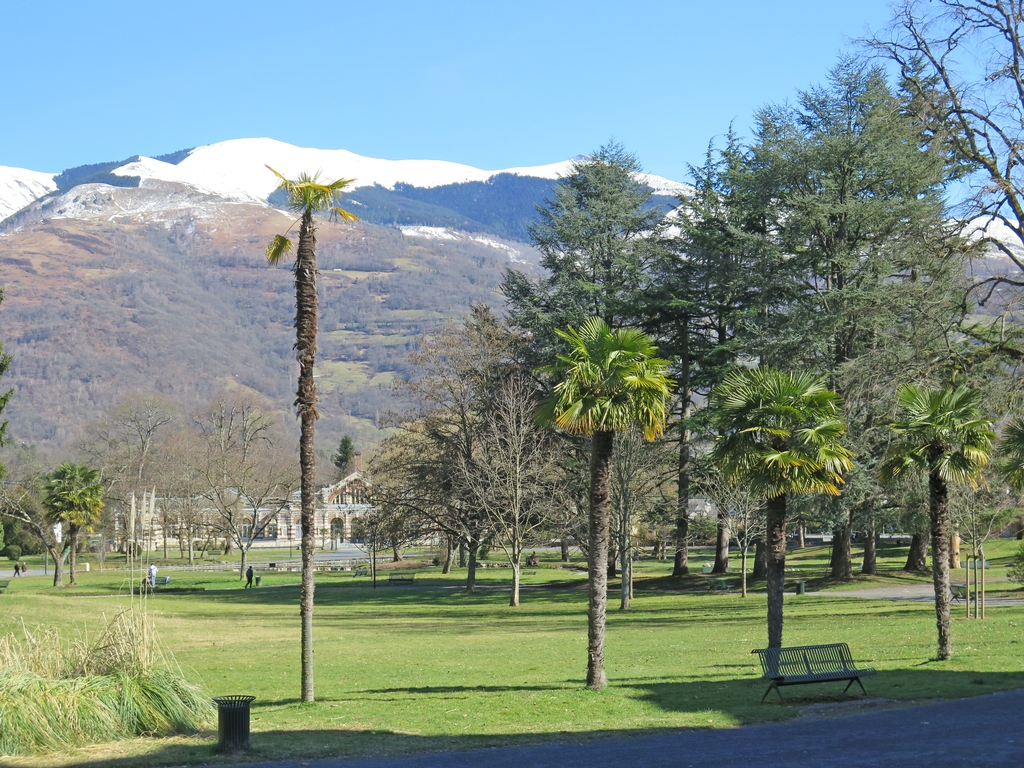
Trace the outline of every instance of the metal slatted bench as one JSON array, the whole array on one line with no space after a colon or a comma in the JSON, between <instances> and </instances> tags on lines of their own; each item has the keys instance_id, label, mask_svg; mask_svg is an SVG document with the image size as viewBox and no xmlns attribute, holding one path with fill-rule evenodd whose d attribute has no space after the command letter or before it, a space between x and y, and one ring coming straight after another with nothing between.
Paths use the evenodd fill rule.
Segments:
<instances>
[{"instance_id":1,"label":"metal slatted bench","mask_svg":"<svg viewBox=\"0 0 1024 768\"><path fill-rule=\"evenodd\" d=\"M393 572L389 574L388 583L413 583L415 579L415 573L399 573Z\"/></svg>"},{"instance_id":2,"label":"metal slatted bench","mask_svg":"<svg viewBox=\"0 0 1024 768\"><path fill-rule=\"evenodd\" d=\"M722 578L707 578L708 591L727 591L731 589L731 586L729 580Z\"/></svg>"},{"instance_id":3,"label":"metal slatted bench","mask_svg":"<svg viewBox=\"0 0 1024 768\"><path fill-rule=\"evenodd\" d=\"M852 659L848 645L844 643L830 644L794 647L759 649L751 652L759 655L764 679L772 682L761 699L762 703L773 688L782 701L780 686L848 680L844 693L856 682L866 696L866 691L859 678L876 674L874 669L858 669Z\"/></svg>"}]
</instances>

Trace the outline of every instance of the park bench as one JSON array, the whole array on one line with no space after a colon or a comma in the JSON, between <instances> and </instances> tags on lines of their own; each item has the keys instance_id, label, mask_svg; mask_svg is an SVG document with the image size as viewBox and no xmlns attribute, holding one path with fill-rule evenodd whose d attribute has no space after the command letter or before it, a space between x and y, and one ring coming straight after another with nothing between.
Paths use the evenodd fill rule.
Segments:
<instances>
[{"instance_id":1,"label":"park bench","mask_svg":"<svg viewBox=\"0 0 1024 768\"><path fill-rule=\"evenodd\" d=\"M957 602L960 602L968 598L968 592L966 584L951 584L950 589L952 599ZM970 596L970 601L976 601L976 594Z\"/></svg>"},{"instance_id":2,"label":"park bench","mask_svg":"<svg viewBox=\"0 0 1024 768\"><path fill-rule=\"evenodd\" d=\"M413 583L415 578L415 573L401 573L393 572L389 574L388 583Z\"/></svg>"},{"instance_id":3,"label":"park bench","mask_svg":"<svg viewBox=\"0 0 1024 768\"><path fill-rule=\"evenodd\" d=\"M0 580L0 594L1 594L5 591L9 584L9 580Z\"/></svg>"},{"instance_id":4,"label":"park bench","mask_svg":"<svg viewBox=\"0 0 1024 768\"><path fill-rule=\"evenodd\" d=\"M773 688L782 701L780 686L848 680L844 693L856 682L867 695L860 677L877 674L874 669L857 669L846 643L829 644L781 648L758 649L751 652L759 655L764 679L772 682L761 699L762 703Z\"/></svg>"},{"instance_id":5,"label":"park bench","mask_svg":"<svg viewBox=\"0 0 1024 768\"><path fill-rule=\"evenodd\" d=\"M366 577L370 576L368 567L357 567L353 573L353 578L360 577Z\"/></svg>"},{"instance_id":6,"label":"park bench","mask_svg":"<svg viewBox=\"0 0 1024 768\"><path fill-rule=\"evenodd\" d=\"M730 582L724 578L707 578L708 591L728 591L731 587Z\"/></svg>"}]
</instances>

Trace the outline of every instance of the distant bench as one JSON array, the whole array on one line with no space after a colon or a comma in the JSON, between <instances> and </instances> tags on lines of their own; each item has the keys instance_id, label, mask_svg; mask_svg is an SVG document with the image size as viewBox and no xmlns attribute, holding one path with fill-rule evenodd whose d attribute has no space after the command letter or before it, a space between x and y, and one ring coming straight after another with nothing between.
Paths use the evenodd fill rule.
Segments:
<instances>
[{"instance_id":1,"label":"distant bench","mask_svg":"<svg viewBox=\"0 0 1024 768\"><path fill-rule=\"evenodd\" d=\"M722 578L707 578L708 591L727 591L731 589L731 585L728 579Z\"/></svg>"},{"instance_id":2,"label":"distant bench","mask_svg":"<svg viewBox=\"0 0 1024 768\"><path fill-rule=\"evenodd\" d=\"M361 577L367 577L370 575L368 567L359 567L354 570L353 575L354 578Z\"/></svg>"},{"instance_id":3,"label":"distant bench","mask_svg":"<svg viewBox=\"0 0 1024 768\"><path fill-rule=\"evenodd\" d=\"M388 579L388 583L413 583L415 578L415 573L410 573L390 572Z\"/></svg>"},{"instance_id":4,"label":"distant bench","mask_svg":"<svg viewBox=\"0 0 1024 768\"><path fill-rule=\"evenodd\" d=\"M755 650L751 652L759 655L764 679L770 680L771 684L762 698L762 702L773 688L783 701L780 690L781 686L848 680L844 694L855 681L867 695L860 678L876 674L874 669L856 669L846 642L831 644Z\"/></svg>"},{"instance_id":5,"label":"distant bench","mask_svg":"<svg viewBox=\"0 0 1024 768\"><path fill-rule=\"evenodd\" d=\"M0 580L0 594L1 594L5 591L9 584L9 580Z\"/></svg>"},{"instance_id":6,"label":"distant bench","mask_svg":"<svg viewBox=\"0 0 1024 768\"><path fill-rule=\"evenodd\" d=\"M951 598L957 602L960 602L968 598L968 590L966 585L960 585L954 584L950 586ZM970 596L970 601L976 601L977 597L976 593Z\"/></svg>"}]
</instances>

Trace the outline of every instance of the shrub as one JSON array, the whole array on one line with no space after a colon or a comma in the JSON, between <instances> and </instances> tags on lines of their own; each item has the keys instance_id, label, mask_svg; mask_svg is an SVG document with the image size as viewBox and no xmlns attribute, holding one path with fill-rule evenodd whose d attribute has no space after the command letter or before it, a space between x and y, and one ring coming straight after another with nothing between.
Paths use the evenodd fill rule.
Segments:
<instances>
[{"instance_id":1,"label":"shrub","mask_svg":"<svg viewBox=\"0 0 1024 768\"><path fill-rule=\"evenodd\" d=\"M16 562L20 560L22 555L22 551L21 547L15 544L10 544L2 551L8 559Z\"/></svg>"},{"instance_id":2,"label":"shrub","mask_svg":"<svg viewBox=\"0 0 1024 768\"><path fill-rule=\"evenodd\" d=\"M1020 583L1024 581L1024 543L1015 554L1011 565L1008 571L1008 576L1010 580Z\"/></svg>"},{"instance_id":3,"label":"shrub","mask_svg":"<svg viewBox=\"0 0 1024 768\"><path fill-rule=\"evenodd\" d=\"M120 613L91 644L85 638L67 643L56 629L25 631L23 640L11 634L0 638L0 755L16 755L42 750L62 750L91 743L119 740L145 735L160 736L201 730L213 723L213 704L199 687L187 682L171 658L160 649L149 621L133 612Z\"/></svg>"}]
</instances>

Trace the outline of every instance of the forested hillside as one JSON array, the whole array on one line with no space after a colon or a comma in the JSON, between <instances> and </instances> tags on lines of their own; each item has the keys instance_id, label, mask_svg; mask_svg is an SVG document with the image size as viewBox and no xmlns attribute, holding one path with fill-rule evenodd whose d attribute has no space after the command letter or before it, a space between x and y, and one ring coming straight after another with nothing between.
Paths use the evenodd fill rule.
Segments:
<instances>
[{"instance_id":1,"label":"forested hillside","mask_svg":"<svg viewBox=\"0 0 1024 768\"><path fill-rule=\"evenodd\" d=\"M273 233L288 225L284 215L264 207L220 204L216 199L191 197L180 210L152 212L168 204L167 190L119 189L99 185L76 188L74 200L61 198L18 217L18 230L5 233L0 250L0 276L7 292L0 313L3 339L14 360L7 382L18 390L8 409L11 440L29 442L59 454L73 447L80 425L102 414L126 394L155 390L193 408L221 388L246 387L265 395L283 410L290 410L295 384L292 275L288 267L268 267L263 252ZM399 230L363 223L342 226L324 222L319 228L322 310L319 386L323 394L319 439L325 447L336 443L344 431L371 441L379 411L391 407L390 380L406 371L406 357L415 336L449 317L462 315L473 302L501 303L497 289L509 254L475 241L408 239ZM79 218L43 218L74 206ZM117 218L106 215L111 208L134 212Z\"/></svg>"}]
</instances>

